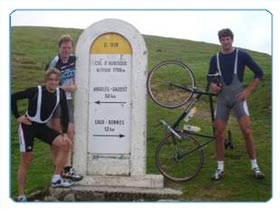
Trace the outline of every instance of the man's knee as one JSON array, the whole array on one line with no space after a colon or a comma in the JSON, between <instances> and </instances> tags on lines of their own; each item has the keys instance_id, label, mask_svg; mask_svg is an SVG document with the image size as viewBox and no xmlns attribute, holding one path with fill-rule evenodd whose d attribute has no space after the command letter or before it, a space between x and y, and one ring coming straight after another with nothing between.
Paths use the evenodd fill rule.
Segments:
<instances>
[{"instance_id":1,"label":"man's knee","mask_svg":"<svg viewBox=\"0 0 280 210\"><path fill-rule=\"evenodd\" d=\"M251 129L251 128L249 125L245 127L241 127L242 133L246 136L250 136L252 134Z\"/></svg>"},{"instance_id":2,"label":"man's knee","mask_svg":"<svg viewBox=\"0 0 280 210\"><path fill-rule=\"evenodd\" d=\"M246 136L251 135L251 132L250 119L248 116L244 116L240 118L239 122L242 133Z\"/></svg>"},{"instance_id":3,"label":"man's knee","mask_svg":"<svg viewBox=\"0 0 280 210\"><path fill-rule=\"evenodd\" d=\"M68 152L69 151L71 147L71 143L70 140L64 140L62 136L60 135L56 137L52 144L53 145L66 152Z\"/></svg>"},{"instance_id":4,"label":"man's knee","mask_svg":"<svg viewBox=\"0 0 280 210\"><path fill-rule=\"evenodd\" d=\"M220 141L218 140L223 141L224 139L224 131L222 130L216 129L215 132L215 136L216 140L217 140Z\"/></svg>"}]
</instances>

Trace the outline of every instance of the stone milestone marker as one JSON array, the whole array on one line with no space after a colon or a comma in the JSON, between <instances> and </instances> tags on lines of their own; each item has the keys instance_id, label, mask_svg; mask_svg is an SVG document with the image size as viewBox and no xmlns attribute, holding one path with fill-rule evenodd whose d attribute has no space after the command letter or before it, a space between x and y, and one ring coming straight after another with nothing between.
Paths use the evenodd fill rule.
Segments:
<instances>
[{"instance_id":1,"label":"stone milestone marker","mask_svg":"<svg viewBox=\"0 0 280 210\"><path fill-rule=\"evenodd\" d=\"M78 183L81 185L102 186L138 187L155 188L163 188L163 177L160 175L150 175L146 174L146 103L147 49L142 35L131 25L123 21L114 19L105 19L94 24L89 27L83 32L79 38L76 48L77 64L76 78L77 90L75 96L75 133L73 163L75 169L80 173L84 175L84 179Z\"/></svg>"}]
</instances>

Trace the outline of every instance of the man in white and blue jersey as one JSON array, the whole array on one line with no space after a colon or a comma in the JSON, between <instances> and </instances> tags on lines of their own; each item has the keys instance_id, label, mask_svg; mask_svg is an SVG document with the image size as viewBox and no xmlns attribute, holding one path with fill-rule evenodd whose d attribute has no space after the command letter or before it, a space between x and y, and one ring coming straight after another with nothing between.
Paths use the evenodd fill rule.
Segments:
<instances>
[{"instance_id":1,"label":"man in white and blue jersey","mask_svg":"<svg viewBox=\"0 0 280 210\"><path fill-rule=\"evenodd\" d=\"M73 141L74 129L74 116L73 97L73 93L76 91L75 78L76 65L75 67L76 57L73 53L72 55L73 41L70 35L62 35L58 43L59 53L53 58L50 61L47 65L46 68L54 67L60 70L61 72L60 88L64 90L66 95L67 102L68 108L69 124L68 129L68 135L72 142ZM83 177L75 172L72 166L72 160L71 162L72 155L72 151L69 151L68 160L64 168L63 177L70 179L73 181L80 181ZM60 106L58 106L54 113L52 118L49 123L52 128L58 131L61 130L60 122L62 115ZM55 161L57 151L55 147L51 147L52 154Z\"/></svg>"},{"instance_id":2,"label":"man in white and blue jersey","mask_svg":"<svg viewBox=\"0 0 280 210\"><path fill-rule=\"evenodd\" d=\"M251 167L253 171L254 175L257 179L263 179L264 175L257 164L256 151L250 124L251 126L249 112L246 100L257 86L263 75L263 71L254 61L249 54L242 50L234 48L232 45L233 41L233 32L229 29L223 29L217 33L221 44L221 50L218 54L213 55L211 59L207 78L210 85L210 89L217 94L217 105L215 115L215 127L216 149L217 168L211 180L219 180L222 178L224 171L224 140L225 132L231 109L237 119L246 142L246 147L251 163ZM245 88L243 88L243 80L245 68L246 66L253 72L254 76L250 84Z\"/></svg>"}]
</instances>

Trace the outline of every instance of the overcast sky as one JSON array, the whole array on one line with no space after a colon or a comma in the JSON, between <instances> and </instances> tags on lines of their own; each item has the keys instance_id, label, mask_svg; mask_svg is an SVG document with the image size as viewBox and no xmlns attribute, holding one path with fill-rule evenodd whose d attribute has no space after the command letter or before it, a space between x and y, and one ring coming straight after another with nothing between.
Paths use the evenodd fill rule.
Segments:
<instances>
[{"instance_id":1,"label":"overcast sky","mask_svg":"<svg viewBox=\"0 0 280 210\"><path fill-rule=\"evenodd\" d=\"M235 35L234 46L271 54L271 48L272 16L267 10L177 10L116 10L112 9L110 10L15 10L10 16L12 26L47 26L84 29L88 27L92 24L100 20L107 18L117 18L132 24L143 34L179 38L218 44L217 32L223 28L231 28Z\"/></svg>"}]
</instances>

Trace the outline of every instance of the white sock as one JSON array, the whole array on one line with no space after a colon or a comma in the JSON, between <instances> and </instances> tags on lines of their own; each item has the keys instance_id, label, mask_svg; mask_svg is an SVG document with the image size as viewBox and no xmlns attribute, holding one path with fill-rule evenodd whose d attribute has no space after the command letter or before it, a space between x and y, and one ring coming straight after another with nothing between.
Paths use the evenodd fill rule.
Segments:
<instances>
[{"instance_id":1,"label":"white sock","mask_svg":"<svg viewBox=\"0 0 280 210\"><path fill-rule=\"evenodd\" d=\"M257 160L255 159L251 160L250 159L251 164L251 168L254 169L254 168L258 168Z\"/></svg>"},{"instance_id":2,"label":"white sock","mask_svg":"<svg viewBox=\"0 0 280 210\"><path fill-rule=\"evenodd\" d=\"M217 161L218 166L218 170L224 171L224 161Z\"/></svg>"},{"instance_id":3,"label":"white sock","mask_svg":"<svg viewBox=\"0 0 280 210\"><path fill-rule=\"evenodd\" d=\"M62 177L58 174L54 174L52 177L52 182L55 182L61 178Z\"/></svg>"}]
</instances>

